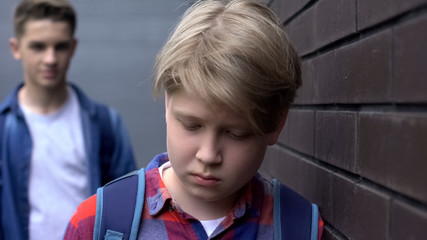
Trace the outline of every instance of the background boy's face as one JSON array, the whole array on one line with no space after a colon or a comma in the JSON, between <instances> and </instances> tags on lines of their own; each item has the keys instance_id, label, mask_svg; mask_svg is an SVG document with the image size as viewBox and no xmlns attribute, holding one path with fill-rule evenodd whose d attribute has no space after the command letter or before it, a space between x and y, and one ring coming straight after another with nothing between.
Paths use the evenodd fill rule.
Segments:
<instances>
[{"instance_id":1,"label":"background boy's face","mask_svg":"<svg viewBox=\"0 0 427 240\"><path fill-rule=\"evenodd\" d=\"M12 38L10 41L11 50L15 59L22 60L23 66L25 83L44 88L53 88L65 83L65 78L68 67L76 46L76 41L71 34L70 26L65 22L54 22L48 19L42 20L30 20L25 25L25 31L20 39Z\"/></svg>"},{"instance_id":2,"label":"background boy's face","mask_svg":"<svg viewBox=\"0 0 427 240\"><path fill-rule=\"evenodd\" d=\"M234 199L235 193L245 185L256 173L263 160L267 145L272 144L276 140L272 134L261 136L254 131L248 121L239 115L225 108L216 108L214 112L202 98L189 95L182 91L172 94L166 101L167 143L168 156L174 171L180 182L177 186L181 192L204 201L215 201L227 198Z\"/></svg>"}]
</instances>

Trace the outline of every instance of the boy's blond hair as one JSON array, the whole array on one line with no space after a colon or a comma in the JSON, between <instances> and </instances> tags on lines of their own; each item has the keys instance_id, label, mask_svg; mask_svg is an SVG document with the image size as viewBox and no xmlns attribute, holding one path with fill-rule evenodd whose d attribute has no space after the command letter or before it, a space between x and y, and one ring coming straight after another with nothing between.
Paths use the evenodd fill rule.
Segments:
<instances>
[{"instance_id":1,"label":"boy's blond hair","mask_svg":"<svg viewBox=\"0 0 427 240\"><path fill-rule=\"evenodd\" d=\"M14 28L15 36L18 40L24 35L25 31L25 25L28 21L33 20L39 20L48 19L54 21L62 21L67 23L70 27L71 33L70 31L72 37L75 31L76 25L76 14L74 9L67 0L22 0L15 10L14 17Z\"/></svg>"},{"instance_id":2,"label":"boy's blond hair","mask_svg":"<svg viewBox=\"0 0 427 240\"><path fill-rule=\"evenodd\" d=\"M288 39L278 18L270 9L256 2L241 0L237 0L228 2L207 0L198 2L188 9L161 51L157 57L154 90L155 96L159 95L163 88L169 96L177 91L182 90L201 97L214 106L227 107L233 111L244 116L260 134L266 134L274 131L284 112L293 101L297 89L301 84L300 59Z\"/></svg>"}]
</instances>

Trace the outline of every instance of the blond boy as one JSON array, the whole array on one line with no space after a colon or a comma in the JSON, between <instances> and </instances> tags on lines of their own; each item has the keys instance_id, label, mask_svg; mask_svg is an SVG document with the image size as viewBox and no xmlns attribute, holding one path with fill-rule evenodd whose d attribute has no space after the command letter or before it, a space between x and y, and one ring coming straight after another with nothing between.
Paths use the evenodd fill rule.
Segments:
<instances>
[{"instance_id":1,"label":"blond boy","mask_svg":"<svg viewBox=\"0 0 427 240\"><path fill-rule=\"evenodd\" d=\"M141 239L273 239L273 184L256 173L264 158L267 146L275 144L285 123L289 107L301 82L300 60L285 34L277 17L267 8L254 2L237 0L226 3L219 1L200 1L188 10L158 56L154 89L157 95L165 91L165 114L167 129L167 152L156 156L145 170L145 192L143 209L137 236ZM93 196L80 206L71 220L65 239L92 239L97 196ZM320 238L323 224L320 217L315 220L316 238ZM110 230L109 234L117 234L125 239L130 237Z\"/></svg>"}]
</instances>

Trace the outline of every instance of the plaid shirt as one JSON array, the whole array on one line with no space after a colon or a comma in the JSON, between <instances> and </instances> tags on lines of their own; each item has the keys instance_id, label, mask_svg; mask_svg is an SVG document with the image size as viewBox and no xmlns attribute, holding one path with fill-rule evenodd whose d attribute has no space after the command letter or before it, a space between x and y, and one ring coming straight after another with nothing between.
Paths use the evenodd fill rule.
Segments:
<instances>
[{"instance_id":1,"label":"plaid shirt","mask_svg":"<svg viewBox=\"0 0 427 240\"><path fill-rule=\"evenodd\" d=\"M273 190L272 184L259 175L255 176L244 188L241 196L232 210L228 213L226 217L210 236L208 237L202 225L198 220L182 211L172 200L171 196L167 190L159 174L158 167L167 160L167 154L162 154L157 156L149 165L146 172L146 192L142 216L142 220L139 228L138 239L246 239L273 239L273 198L272 194ZM72 217L65 234L65 239L92 239L96 210L96 194L81 204ZM323 228L323 221L319 216L318 235L318 239L321 239Z\"/></svg>"}]
</instances>

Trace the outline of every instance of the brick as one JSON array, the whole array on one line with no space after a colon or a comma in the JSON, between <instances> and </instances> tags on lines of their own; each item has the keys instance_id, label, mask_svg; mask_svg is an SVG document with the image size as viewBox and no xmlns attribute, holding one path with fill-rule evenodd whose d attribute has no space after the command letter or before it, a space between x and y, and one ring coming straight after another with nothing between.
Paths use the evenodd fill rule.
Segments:
<instances>
[{"instance_id":1,"label":"brick","mask_svg":"<svg viewBox=\"0 0 427 240\"><path fill-rule=\"evenodd\" d=\"M392 205L391 216L391 239L424 239L427 235L427 210L418 208L399 201L394 201Z\"/></svg>"},{"instance_id":2,"label":"brick","mask_svg":"<svg viewBox=\"0 0 427 240\"><path fill-rule=\"evenodd\" d=\"M298 170L300 165L300 161L298 156L288 151L281 149L277 146L271 146L268 150L263 163L261 167L262 168L261 172L266 173L269 177L273 177L278 179L281 183L297 191L299 177Z\"/></svg>"},{"instance_id":3,"label":"brick","mask_svg":"<svg viewBox=\"0 0 427 240\"><path fill-rule=\"evenodd\" d=\"M274 145L268 147L264 157L264 159L259 169L259 172L261 172L263 176L269 179L274 178L274 174L273 174L272 170L276 167L278 159L280 159L279 154L280 156L280 152L276 145Z\"/></svg>"},{"instance_id":4,"label":"brick","mask_svg":"<svg viewBox=\"0 0 427 240\"><path fill-rule=\"evenodd\" d=\"M391 57L391 40L392 36L391 29L378 33L370 37L335 50L334 63L334 75L330 86L331 90L331 101L338 103L375 103L388 102L390 93Z\"/></svg>"},{"instance_id":5,"label":"brick","mask_svg":"<svg viewBox=\"0 0 427 240\"><path fill-rule=\"evenodd\" d=\"M343 239L339 237L338 234L336 234L334 230L327 226L325 226L323 232L323 240L341 240Z\"/></svg>"},{"instance_id":6,"label":"brick","mask_svg":"<svg viewBox=\"0 0 427 240\"><path fill-rule=\"evenodd\" d=\"M324 46L334 41L349 35L356 32L356 0L320 0L316 7L316 19L317 26L315 29L316 44L316 48Z\"/></svg>"},{"instance_id":7,"label":"brick","mask_svg":"<svg viewBox=\"0 0 427 240\"><path fill-rule=\"evenodd\" d=\"M269 178L277 178L280 182L294 190L318 205L322 218L327 219L332 218L332 208L330 196L331 196L331 179L332 173L328 170L313 164L304 158L278 146L271 146L268 150L260 171Z\"/></svg>"},{"instance_id":8,"label":"brick","mask_svg":"<svg viewBox=\"0 0 427 240\"><path fill-rule=\"evenodd\" d=\"M315 98L313 84L315 78L315 74L314 70L313 60L302 61L302 86L298 89L296 98L295 99L294 103L297 104L310 104L314 103Z\"/></svg>"},{"instance_id":9,"label":"brick","mask_svg":"<svg viewBox=\"0 0 427 240\"><path fill-rule=\"evenodd\" d=\"M290 23L285 26L285 30L286 30L291 41L297 52L301 55L308 53L315 50L315 43L316 39L315 34L315 28L317 27L316 23L315 14L315 8L311 7L297 17Z\"/></svg>"},{"instance_id":10,"label":"brick","mask_svg":"<svg viewBox=\"0 0 427 240\"><path fill-rule=\"evenodd\" d=\"M284 128L281 133L279 137L279 143L284 144L296 150L309 155L314 155L314 111L306 110L300 110L290 109L287 120Z\"/></svg>"},{"instance_id":11,"label":"brick","mask_svg":"<svg viewBox=\"0 0 427 240\"><path fill-rule=\"evenodd\" d=\"M374 190L358 184L344 177L335 174L332 179L332 203L333 219L329 223L333 225L336 229L350 239L373 239L378 240L387 239L388 228L389 210L390 201L389 197Z\"/></svg>"},{"instance_id":12,"label":"brick","mask_svg":"<svg viewBox=\"0 0 427 240\"><path fill-rule=\"evenodd\" d=\"M301 6L301 0L288 0L284 1L278 0L276 0L274 1L278 3L278 14L283 21L285 21L293 15L300 10Z\"/></svg>"},{"instance_id":13,"label":"brick","mask_svg":"<svg viewBox=\"0 0 427 240\"><path fill-rule=\"evenodd\" d=\"M390 91L391 65L390 61L391 55L391 31L385 31L373 36L316 57L306 61L306 67L302 69L305 71L303 77L309 79L313 79L314 97L314 103L320 104L337 103L368 103L389 102L390 96ZM308 98L303 95L304 99Z\"/></svg>"},{"instance_id":14,"label":"brick","mask_svg":"<svg viewBox=\"0 0 427 240\"><path fill-rule=\"evenodd\" d=\"M427 203L427 180L426 176L427 162L427 150L426 146L427 140L427 114L423 113L359 113L358 138L358 168L357 172L361 175L394 190Z\"/></svg>"},{"instance_id":15,"label":"brick","mask_svg":"<svg viewBox=\"0 0 427 240\"><path fill-rule=\"evenodd\" d=\"M355 17L356 11L355 0L322 0L317 3L295 18L293 22L290 23L286 26L290 37L298 52L302 55L312 52L332 42L348 35L356 32L356 24Z\"/></svg>"},{"instance_id":16,"label":"brick","mask_svg":"<svg viewBox=\"0 0 427 240\"><path fill-rule=\"evenodd\" d=\"M356 134L357 113L353 112L320 111L316 111L315 136L315 157L336 166L355 173Z\"/></svg>"},{"instance_id":17,"label":"brick","mask_svg":"<svg viewBox=\"0 0 427 240\"><path fill-rule=\"evenodd\" d=\"M334 101L333 97L336 93L334 91L334 84L335 86L333 74L335 68L334 64L334 55L333 51L332 51L312 59L312 63L314 70L314 81L313 85L314 91L314 102L319 104L324 103L330 103Z\"/></svg>"},{"instance_id":18,"label":"brick","mask_svg":"<svg viewBox=\"0 0 427 240\"><path fill-rule=\"evenodd\" d=\"M395 68L394 66L395 80L395 85L393 95L397 102L427 102L427 69L426 65L427 61L427 15L422 16L424 17L413 19L413 20L395 28L394 43L395 52L394 57Z\"/></svg>"},{"instance_id":19,"label":"brick","mask_svg":"<svg viewBox=\"0 0 427 240\"><path fill-rule=\"evenodd\" d=\"M391 18L411 9L414 9L422 4L427 2L426 0L404 0L406 1L398 0L379 1L365 0L357 0L357 20L358 30L361 30Z\"/></svg>"},{"instance_id":20,"label":"brick","mask_svg":"<svg viewBox=\"0 0 427 240\"><path fill-rule=\"evenodd\" d=\"M298 192L306 198L319 206L319 210L321 215L324 220L332 219L333 207L331 199L331 186L332 172L326 169L316 165L300 157L300 164L298 174Z\"/></svg>"}]
</instances>

